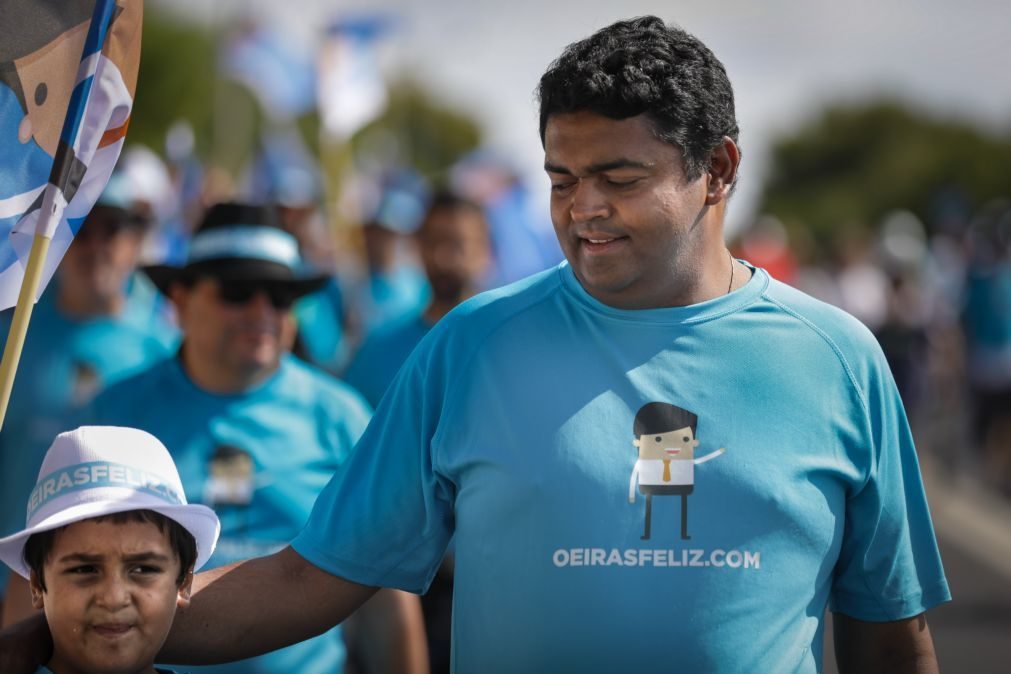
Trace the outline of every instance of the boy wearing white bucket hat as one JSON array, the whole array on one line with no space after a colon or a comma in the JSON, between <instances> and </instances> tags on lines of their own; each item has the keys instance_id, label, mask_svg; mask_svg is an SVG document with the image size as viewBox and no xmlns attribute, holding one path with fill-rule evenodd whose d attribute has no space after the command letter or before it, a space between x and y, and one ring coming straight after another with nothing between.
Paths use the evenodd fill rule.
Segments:
<instances>
[{"instance_id":1,"label":"boy wearing white bucket hat","mask_svg":"<svg viewBox=\"0 0 1011 674\"><path fill-rule=\"evenodd\" d=\"M0 559L19 575L29 579L34 608L43 609L53 637L53 655L42 672L58 673L84 671L155 673L154 658L166 638L176 610L188 604L193 572L211 556L219 534L218 517L207 506L187 504L176 467L164 445L151 434L133 428L88 426L58 435L43 460L37 482L28 501L25 529L0 540Z\"/></svg>"}]
</instances>

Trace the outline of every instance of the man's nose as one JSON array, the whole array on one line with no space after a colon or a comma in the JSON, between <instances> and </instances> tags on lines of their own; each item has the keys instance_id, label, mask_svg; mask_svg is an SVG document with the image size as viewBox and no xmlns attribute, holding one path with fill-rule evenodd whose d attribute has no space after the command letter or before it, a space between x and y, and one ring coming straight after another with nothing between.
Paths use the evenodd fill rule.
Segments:
<instances>
[{"instance_id":1,"label":"man's nose","mask_svg":"<svg viewBox=\"0 0 1011 674\"><path fill-rule=\"evenodd\" d=\"M276 311L266 290L262 289L257 289L250 297L245 306L245 310L261 315L271 313Z\"/></svg>"},{"instance_id":2,"label":"man's nose","mask_svg":"<svg viewBox=\"0 0 1011 674\"><path fill-rule=\"evenodd\" d=\"M574 223L587 222L595 219L607 217L610 211L610 207L606 197L593 180L584 179L579 181L573 190L570 215Z\"/></svg>"}]
</instances>

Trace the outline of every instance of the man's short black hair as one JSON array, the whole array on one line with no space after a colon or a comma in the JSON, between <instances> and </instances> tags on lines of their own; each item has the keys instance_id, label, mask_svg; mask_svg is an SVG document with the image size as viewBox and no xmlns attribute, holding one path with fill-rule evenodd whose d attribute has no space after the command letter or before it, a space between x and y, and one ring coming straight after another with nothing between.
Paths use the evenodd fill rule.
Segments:
<instances>
[{"instance_id":1,"label":"man's short black hair","mask_svg":"<svg viewBox=\"0 0 1011 674\"><path fill-rule=\"evenodd\" d=\"M727 135L737 144L739 130L735 115L733 90L723 65L699 39L677 27L668 25L654 15L616 22L583 40L569 45L541 78L537 92L540 103L540 134L543 145L548 118L554 114L587 111L618 120L645 114L654 124L658 138L679 148L683 152L684 169L689 179L695 179L709 168L711 154Z\"/></svg>"},{"instance_id":2,"label":"man's short black hair","mask_svg":"<svg viewBox=\"0 0 1011 674\"><path fill-rule=\"evenodd\" d=\"M643 405L638 411L634 420L633 429L634 436L638 438L644 435L657 435L688 427L696 435L698 418L695 414L672 404L661 402L653 402Z\"/></svg>"},{"instance_id":3,"label":"man's short black hair","mask_svg":"<svg viewBox=\"0 0 1011 674\"><path fill-rule=\"evenodd\" d=\"M485 211L478 203L451 190L445 189L440 189L433 194L429 201L423 218L416 233L420 236L424 236L424 230L433 214L439 211L469 211L479 216L481 220L487 226Z\"/></svg>"},{"instance_id":4,"label":"man's short black hair","mask_svg":"<svg viewBox=\"0 0 1011 674\"><path fill-rule=\"evenodd\" d=\"M132 522L143 522L155 524L161 532L166 533L169 539L170 547L174 550L180 561L180 571L176 581L177 587L181 587L187 575L195 564L197 554L196 541L192 534L176 521L152 510L131 510L90 518L96 521L110 520L117 524ZM26 542L23 555L26 565L36 574L41 589L46 591L43 567L52 549L56 537L66 526L31 535Z\"/></svg>"}]
</instances>

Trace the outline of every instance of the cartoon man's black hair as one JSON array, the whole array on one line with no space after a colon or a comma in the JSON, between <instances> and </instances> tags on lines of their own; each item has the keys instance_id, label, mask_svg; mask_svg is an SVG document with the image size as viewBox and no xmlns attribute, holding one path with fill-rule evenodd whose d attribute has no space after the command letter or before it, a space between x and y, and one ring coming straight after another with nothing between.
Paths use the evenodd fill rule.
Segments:
<instances>
[{"instance_id":1,"label":"cartoon man's black hair","mask_svg":"<svg viewBox=\"0 0 1011 674\"><path fill-rule=\"evenodd\" d=\"M27 112L26 95L39 96L39 92L24 92L13 61L33 53L50 43L70 28L90 19L95 4L94 0L61 0L47 4L44 11L39 11L37 0L3 0L3 5L0 9L0 19L3 23L18 26L18 30L7 35L7 40L0 44L0 81L8 86L16 96L23 112Z\"/></svg>"},{"instance_id":2,"label":"cartoon man's black hair","mask_svg":"<svg viewBox=\"0 0 1011 674\"><path fill-rule=\"evenodd\" d=\"M693 413L672 404L661 402L651 402L642 406L637 413L633 425L633 432L636 437L647 435L656 435L688 427L692 430L694 436L697 430L698 417Z\"/></svg>"}]
</instances>

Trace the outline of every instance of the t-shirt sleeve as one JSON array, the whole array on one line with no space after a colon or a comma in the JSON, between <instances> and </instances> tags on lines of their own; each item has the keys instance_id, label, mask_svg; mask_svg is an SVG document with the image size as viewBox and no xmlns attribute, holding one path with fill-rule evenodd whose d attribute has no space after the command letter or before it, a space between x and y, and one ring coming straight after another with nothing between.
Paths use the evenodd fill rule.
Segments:
<instances>
[{"instance_id":1,"label":"t-shirt sleeve","mask_svg":"<svg viewBox=\"0 0 1011 674\"><path fill-rule=\"evenodd\" d=\"M452 489L447 480L435 472L430 444L438 426L444 388L424 366L424 359L412 358L399 374L372 419L343 470L338 471L316 501L306 527L292 543L296 551L319 568L353 582L372 586L393 587L414 592L425 592L445 552L452 529Z\"/></svg>"},{"instance_id":2,"label":"t-shirt sleeve","mask_svg":"<svg viewBox=\"0 0 1011 674\"><path fill-rule=\"evenodd\" d=\"M938 551L913 441L900 397L881 351L877 349L865 376L857 375L862 391L866 445L862 454L866 459L864 484L849 495L846 504L843 540L835 573L830 609L861 620L872 621L891 621L912 617L951 598Z\"/></svg>"}]
</instances>

